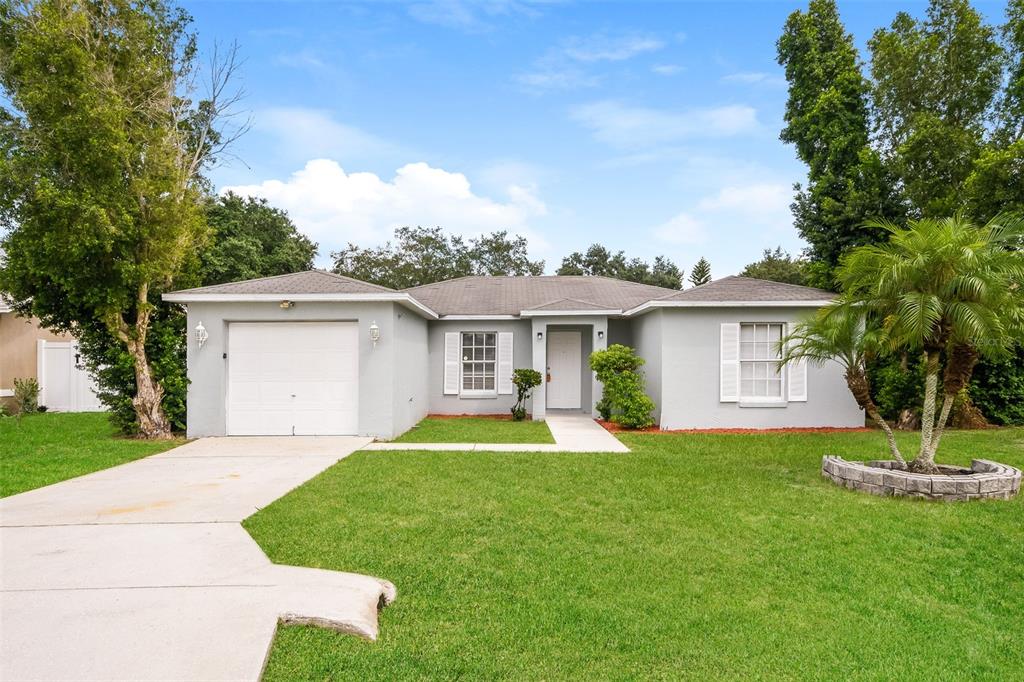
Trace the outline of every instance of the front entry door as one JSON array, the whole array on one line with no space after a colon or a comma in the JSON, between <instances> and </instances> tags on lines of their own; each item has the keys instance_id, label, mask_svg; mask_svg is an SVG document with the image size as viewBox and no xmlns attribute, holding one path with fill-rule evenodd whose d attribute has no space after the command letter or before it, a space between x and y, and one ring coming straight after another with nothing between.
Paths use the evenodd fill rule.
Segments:
<instances>
[{"instance_id":1,"label":"front entry door","mask_svg":"<svg viewBox=\"0 0 1024 682\"><path fill-rule=\"evenodd\" d=\"M548 333L548 342L547 355L549 380L547 384L547 407L554 409L579 409L581 405L581 331L553 331Z\"/></svg>"}]
</instances>

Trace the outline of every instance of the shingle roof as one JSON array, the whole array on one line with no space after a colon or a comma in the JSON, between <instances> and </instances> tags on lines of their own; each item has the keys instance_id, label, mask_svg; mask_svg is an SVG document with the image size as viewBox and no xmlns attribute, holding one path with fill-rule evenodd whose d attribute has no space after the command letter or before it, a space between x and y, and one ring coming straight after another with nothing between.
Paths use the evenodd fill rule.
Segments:
<instances>
[{"instance_id":1,"label":"shingle roof","mask_svg":"<svg viewBox=\"0 0 1024 682\"><path fill-rule=\"evenodd\" d=\"M816 301L831 300L837 296L834 292L803 286L738 276L728 276L709 283L667 295L657 300L666 301L695 301L718 302L747 301Z\"/></svg>"},{"instance_id":2,"label":"shingle roof","mask_svg":"<svg viewBox=\"0 0 1024 682\"><path fill-rule=\"evenodd\" d=\"M566 299L562 299L545 304L526 309L529 311L570 311L593 310L600 310L605 308L598 304L577 299Z\"/></svg>"},{"instance_id":3,"label":"shingle roof","mask_svg":"<svg viewBox=\"0 0 1024 682\"><path fill-rule=\"evenodd\" d=\"M202 287L173 292L177 294L263 294L283 295L306 294L354 294L395 292L395 290L336 274L320 270L312 270L295 273Z\"/></svg>"},{"instance_id":4,"label":"shingle roof","mask_svg":"<svg viewBox=\"0 0 1024 682\"><path fill-rule=\"evenodd\" d=\"M537 276L523 277L501 276L470 276L404 290L440 315L518 315L522 311L555 304L566 305L565 301L578 300L583 307L564 307L557 310L584 310L593 309L624 310L673 293L670 289L596 276Z\"/></svg>"}]
</instances>

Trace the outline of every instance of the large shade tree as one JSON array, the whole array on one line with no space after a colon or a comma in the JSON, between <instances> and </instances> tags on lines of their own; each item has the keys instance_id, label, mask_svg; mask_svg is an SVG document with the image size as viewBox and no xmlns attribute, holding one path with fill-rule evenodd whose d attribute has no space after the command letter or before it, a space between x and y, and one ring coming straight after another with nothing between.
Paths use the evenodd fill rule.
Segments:
<instances>
[{"instance_id":1,"label":"large shade tree","mask_svg":"<svg viewBox=\"0 0 1024 682\"><path fill-rule=\"evenodd\" d=\"M203 286L244 279L286 274L311 269L318 245L298 230L285 211L270 206L265 200L240 197L231 193L218 197L210 197L203 203L209 230L208 241L175 278L175 287ZM150 328L146 337L146 352L155 378L163 389L162 404L164 412L174 429L186 428L186 397L188 381L186 370L186 317L180 305L163 303L157 295L151 294ZM78 338L83 362L96 381L99 396L107 408L112 422L124 433L136 433L139 429L137 415L132 402L136 394L133 360L122 344L99 325L80 325Z\"/></svg>"},{"instance_id":2,"label":"large shade tree","mask_svg":"<svg viewBox=\"0 0 1024 682\"><path fill-rule=\"evenodd\" d=\"M808 243L811 266L808 273L812 284L829 288L833 286L832 272L844 252L854 246L876 242L886 237L864 223L868 217L893 217L903 212L893 179L877 153L870 145L870 86L862 71L862 64L852 37L843 26L834 0L812 0L805 11L795 11L789 16L777 45L777 60L784 67L789 90L780 139L794 145L798 157L808 166L807 184L796 186L796 196L792 206L795 227Z\"/></svg>"},{"instance_id":3,"label":"large shade tree","mask_svg":"<svg viewBox=\"0 0 1024 682\"><path fill-rule=\"evenodd\" d=\"M147 351L155 295L172 284L208 236L203 212L204 170L234 135L221 127L235 96L226 89L235 67L233 50L226 60L214 57L209 90L201 100L196 98L198 71L196 40L188 31L189 15L158 0L79 2L24 0L0 4L0 82L6 95L0 122L0 218L6 231L0 243L5 255L0 267L0 287L12 297L19 312L37 315L46 326L77 333L82 327L102 329L130 355L136 388L133 405L142 436L169 437L172 427L162 407L163 388L155 376Z\"/></svg>"},{"instance_id":4,"label":"large shade tree","mask_svg":"<svg viewBox=\"0 0 1024 682\"><path fill-rule=\"evenodd\" d=\"M565 257L555 273L559 275L586 276L602 276L672 289L681 289L683 284L683 270L665 256L656 256L653 262L649 263L637 257L627 258L623 251L613 252L602 245L594 243L584 252L576 251Z\"/></svg>"},{"instance_id":5,"label":"large shade tree","mask_svg":"<svg viewBox=\"0 0 1024 682\"><path fill-rule=\"evenodd\" d=\"M511 236L506 230L467 239L457 235L448 235L439 227L406 227L395 229L395 239L377 247L362 247L350 243L346 248L331 254L334 261L333 272L390 288L401 289L472 275L543 275L544 262L530 260L527 239L521 235Z\"/></svg>"},{"instance_id":6,"label":"large shade tree","mask_svg":"<svg viewBox=\"0 0 1024 682\"><path fill-rule=\"evenodd\" d=\"M838 273L847 295L881 318L891 349L922 352L926 368L920 449L909 467L924 472L935 471L935 455L956 396L968 385L974 367L980 356L997 357L1005 355L1024 334L1024 256L1019 248L1024 222L1019 217L999 216L981 227L961 216L912 220L906 228L884 221L874 224L892 235L887 243L856 248L844 260ZM939 405L940 377L942 401Z\"/></svg>"}]
</instances>

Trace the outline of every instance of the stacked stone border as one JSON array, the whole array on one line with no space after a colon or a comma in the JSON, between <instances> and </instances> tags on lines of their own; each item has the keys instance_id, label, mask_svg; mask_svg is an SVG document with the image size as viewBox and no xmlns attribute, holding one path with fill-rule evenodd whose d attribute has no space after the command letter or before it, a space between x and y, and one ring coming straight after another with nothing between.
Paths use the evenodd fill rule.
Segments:
<instances>
[{"instance_id":1,"label":"stacked stone border","mask_svg":"<svg viewBox=\"0 0 1024 682\"><path fill-rule=\"evenodd\" d=\"M896 467L897 462L890 460L877 460L865 462L847 461L837 456L824 456L822 462L822 475L841 486L881 496L898 496L951 501L964 501L978 499L1009 499L1019 493L1022 477L1021 470L989 460L974 459L970 469L955 467L940 467L949 473L933 475L911 473Z\"/></svg>"}]
</instances>

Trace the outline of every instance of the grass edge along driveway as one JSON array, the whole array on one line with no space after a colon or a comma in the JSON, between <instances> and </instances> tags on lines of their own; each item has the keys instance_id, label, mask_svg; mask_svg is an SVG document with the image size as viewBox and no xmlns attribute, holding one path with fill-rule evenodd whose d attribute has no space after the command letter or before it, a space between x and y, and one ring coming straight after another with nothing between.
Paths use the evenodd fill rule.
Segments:
<instances>
[{"instance_id":1,"label":"grass edge along driveway","mask_svg":"<svg viewBox=\"0 0 1024 682\"><path fill-rule=\"evenodd\" d=\"M59 413L47 412L15 417L0 418L0 497L5 497L111 467L164 451L182 444L185 440L151 441L121 437L110 423L107 414L101 412L79 413Z\"/></svg>"},{"instance_id":2,"label":"grass edge along driveway","mask_svg":"<svg viewBox=\"0 0 1024 682\"><path fill-rule=\"evenodd\" d=\"M652 679L704 678L927 679L960 677L1013 678L1024 663L1024 532L1022 499L952 504L874 497L839 488L820 478L822 453L857 459L885 456L884 440L876 433L761 435L628 435L629 454L358 452L250 518L244 524L275 562L375 574L395 582L399 599L381 613L381 638L374 644L312 627L281 627L264 679ZM980 456L1024 467L1024 428L950 433L940 460L959 464ZM908 447L917 435L899 434Z\"/></svg>"}]
</instances>

